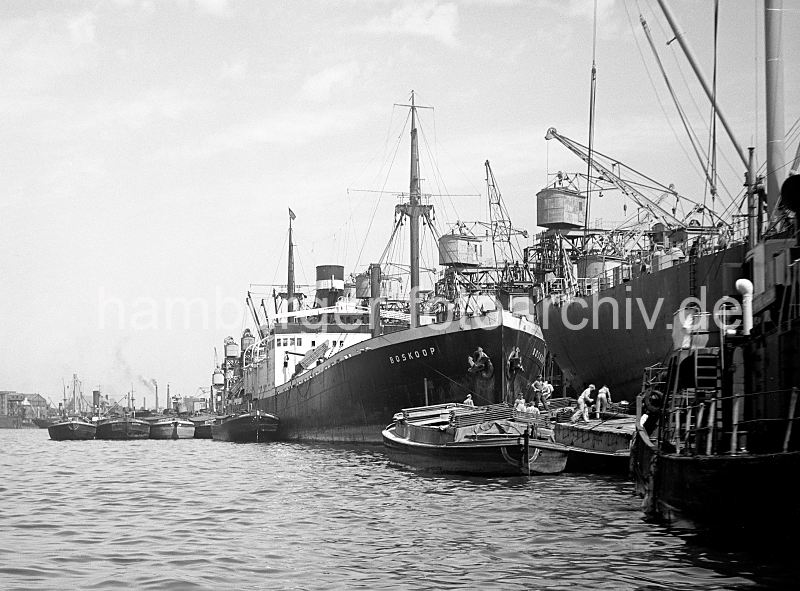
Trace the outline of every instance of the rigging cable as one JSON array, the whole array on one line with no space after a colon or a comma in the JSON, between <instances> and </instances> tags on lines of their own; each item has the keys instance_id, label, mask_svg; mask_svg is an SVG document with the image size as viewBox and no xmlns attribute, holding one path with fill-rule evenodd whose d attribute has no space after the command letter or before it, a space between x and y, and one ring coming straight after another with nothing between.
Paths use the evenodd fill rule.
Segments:
<instances>
[{"instance_id":1,"label":"rigging cable","mask_svg":"<svg viewBox=\"0 0 800 591\"><path fill-rule=\"evenodd\" d=\"M627 1L624 4L630 28L646 73L660 108L680 148L683 152L692 168L705 179L707 172L703 166L698 166L697 162L689 153L680 134L676 130L667 112L651 73L635 31L633 20L629 11ZM695 133L690 130L685 130L699 162L703 162L705 156L699 156L697 146L699 142ZM719 182L731 202L735 200L730 190L724 182ZM674 99L675 105L682 117L687 117L684 111L675 97ZM678 72L688 90L688 83L678 63ZM692 102L699 113L699 109L692 93L687 91ZM662 34L666 36L663 25L657 18L656 22L661 30ZM732 170L735 169L723 152L723 158ZM642 12L637 0L637 6L641 16ZM662 75L664 70L662 61ZM673 41L668 41L668 45ZM673 52L673 57L677 60Z\"/></svg>"},{"instance_id":2,"label":"rigging cable","mask_svg":"<svg viewBox=\"0 0 800 591\"><path fill-rule=\"evenodd\" d=\"M276 281L278 273L280 269L280 264L282 260L282 254L276 265L275 272L273 277L272 284L274 285ZM288 239L288 228L280 251L281 253L286 252L286 246Z\"/></svg>"},{"instance_id":3,"label":"rigging cable","mask_svg":"<svg viewBox=\"0 0 800 591\"><path fill-rule=\"evenodd\" d=\"M647 22L640 13L640 21L656 61L657 65L677 111L682 125L697 159L702 163L708 157L703 152L699 146L699 141L694 131L689 123L686 113L679 100L676 92L667 74L663 63L652 39ZM713 187L714 181L710 178L708 168L702 165L703 175L707 185L709 184Z\"/></svg>"},{"instance_id":4,"label":"rigging cable","mask_svg":"<svg viewBox=\"0 0 800 591\"><path fill-rule=\"evenodd\" d=\"M404 131L411 115L410 109L404 124L398 137L395 145L395 149L392 155L391 165L388 169L381 188L381 191L373 209L367 229L364 240L361 245L355 264L353 266L354 269L358 267L365 246L367 241L365 237L369 235L372 226L374 222L378 207L381 199L380 195L382 195L388 182L388 177L397 155Z\"/></svg>"},{"instance_id":5,"label":"rigging cable","mask_svg":"<svg viewBox=\"0 0 800 591\"><path fill-rule=\"evenodd\" d=\"M597 27L597 11L598 1L594 0L593 42L592 47L592 62L590 88L589 123L588 153L587 172L587 194L584 233L584 250L588 250L588 236L590 219L591 199L591 181L593 154L594 132L595 101L596 97L596 49Z\"/></svg>"},{"instance_id":6,"label":"rigging cable","mask_svg":"<svg viewBox=\"0 0 800 591\"><path fill-rule=\"evenodd\" d=\"M710 149L710 154L711 182L709 187L711 194L712 210L715 204L716 193L717 159L717 142L716 133L717 111L717 84L718 62L718 36L719 14L719 0L715 0L714 14L713 59L712 90L712 111L710 140L711 144ZM705 218L705 209L703 215L703 221ZM706 205L704 195L704 206Z\"/></svg>"}]
</instances>

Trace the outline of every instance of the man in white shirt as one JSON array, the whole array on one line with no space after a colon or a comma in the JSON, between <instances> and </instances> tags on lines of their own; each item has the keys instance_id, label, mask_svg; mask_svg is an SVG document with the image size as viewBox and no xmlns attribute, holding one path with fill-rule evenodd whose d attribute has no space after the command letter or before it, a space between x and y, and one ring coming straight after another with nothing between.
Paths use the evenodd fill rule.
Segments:
<instances>
[{"instance_id":1,"label":"man in white shirt","mask_svg":"<svg viewBox=\"0 0 800 591\"><path fill-rule=\"evenodd\" d=\"M578 398L577 402L578 408L571 418L571 422L575 423L581 416L584 422L588 422L589 418L589 406L593 401L590 394L596 389L594 384L590 384L581 394Z\"/></svg>"},{"instance_id":2,"label":"man in white shirt","mask_svg":"<svg viewBox=\"0 0 800 591\"><path fill-rule=\"evenodd\" d=\"M597 396L596 413L596 418L599 419L600 417L600 413L606 411L610 402L611 402L610 391L605 384L598 392Z\"/></svg>"}]
</instances>

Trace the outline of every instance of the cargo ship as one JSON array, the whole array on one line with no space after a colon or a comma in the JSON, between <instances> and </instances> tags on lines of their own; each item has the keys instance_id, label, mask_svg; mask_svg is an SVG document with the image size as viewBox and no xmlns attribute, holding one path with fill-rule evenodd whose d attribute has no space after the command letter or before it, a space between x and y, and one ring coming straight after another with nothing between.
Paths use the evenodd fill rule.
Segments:
<instances>
[{"instance_id":1,"label":"cargo ship","mask_svg":"<svg viewBox=\"0 0 800 591\"><path fill-rule=\"evenodd\" d=\"M767 155L766 178L757 177L751 165L746 175L748 245L736 285L739 296L729 307L715 313L725 321L717 324L713 315L696 308L688 321L675 320L685 331L676 334L666 363L643 368L642 391L637 400L637 431L631 454L631 465L638 492L644 497L643 508L648 516L674 524L729 534L734 542L792 547L800 520L800 509L795 501L800 490L794 477L800 468L800 440L797 435L800 377L797 354L800 347L800 242L797 222L800 206L800 145L793 160L784 154L781 4L768 1L764 6L767 122L766 135ZM665 16L677 33L674 17L664 8Z\"/></svg>"},{"instance_id":2,"label":"cargo ship","mask_svg":"<svg viewBox=\"0 0 800 591\"><path fill-rule=\"evenodd\" d=\"M225 342L225 357L213 375L217 412L260 410L280 418L280 437L288 439L382 443L381 433L397 409L460 401L470 394L478 405L512 401L513 395L538 377L546 356L541 330L533 321L530 299L533 282L521 269L519 257L515 263L508 248L502 256L497 249L511 246L512 229L488 162L486 166L491 208L491 235L478 236L463 224L438 239L439 263L443 268L433 290L420 294L420 221L433 228L432 210L420 188L417 110L412 92L410 108L411 148L410 191L396 208L396 234L404 224L410 233L409 300L401 301L390 295L392 281L381 262L370 265L368 272L357 275L355 283L346 285L343 266L318 265L314 297L300 298L295 289L292 233L293 211L289 210L289 247L287 284L273 291L270 314L262 298L260 315L254 297L247 296L257 334L245 330L239 343L230 338ZM493 243L491 262L483 254L482 241Z\"/></svg>"},{"instance_id":3,"label":"cargo ship","mask_svg":"<svg viewBox=\"0 0 800 591\"><path fill-rule=\"evenodd\" d=\"M545 228L525 251L525 263L537 281L536 312L549 352L575 393L592 384L609 386L615 400L632 402L641 389L641 368L668 359L674 333L684 328L672 324L676 310L697 308L710 313L728 298L736 297L735 281L739 278L747 247L740 217L725 218L699 203L606 155L590 149L550 128L544 138L558 141L587 164L593 175L559 173L554 180L537 194L537 225ZM589 209L591 193L616 191L636 209L627 219L602 225L590 222Z\"/></svg>"}]
</instances>

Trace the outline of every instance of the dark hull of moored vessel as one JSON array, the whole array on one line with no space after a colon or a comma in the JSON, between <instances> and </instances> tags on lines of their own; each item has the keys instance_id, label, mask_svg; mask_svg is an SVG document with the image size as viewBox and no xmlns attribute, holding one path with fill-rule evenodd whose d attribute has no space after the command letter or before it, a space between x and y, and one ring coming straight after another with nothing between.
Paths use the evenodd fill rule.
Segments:
<instances>
[{"instance_id":1,"label":"dark hull of moored vessel","mask_svg":"<svg viewBox=\"0 0 800 591\"><path fill-rule=\"evenodd\" d=\"M254 443L277 440L278 436L280 421L276 416L265 412L256 411L248 413L221 418L211 426L213 440L241 443Z\"/></svg>"},{"instance_id":2,"label":"dark hull of moored vessel","mask_svg":"<svg viewBox=\"0 0 800 591\"><path fill-rule=\"evenodd\" d=\"M194 439L212 439L212 426L215 419L211 418L204 418L191 418L190 419L194 425Z\"/></svg>"},{"instance_id":3,"label":"dark hull of moored vessel","mask_svg":"<svg viewBox=\"0 0 800 591\"><path fill-rule=\"evenodd\" d=\"M195 425L190 421L182 419L169 419L157 421L151 424L149 438L154 439L181 439L194 438L195 430Z\"/></svg>"},{"instance_id":4,"label":"dark hull of moored vessel","mask_svg":"<svg viewBox=\"0 0 800 591\"><path fill-rule=\"evenodd\" d=\"M89 422L76 419L70 419L53 424L47 427L50 438L57 441L72 440L89 440L95 438L96 426Z\"/></svg>"},{"instance_id":5,"label":"dark hull of moored vessel","mask_svg":"<svg viewBox=\"0 0 800 591\"><path fill-rule=\"evenodd\" d=\"M477 404L490 404L513 400L512 390L519 392L538 376L544 360L545 346L539 328L528 319L506 312L491 312L484 315L465 318L446 324L421 326L375 337L343 350L312 370L254 399L257 408L281 417L281 436L290 439L382 443L381 433L397 409L449 402L461 402L470 393ZM471 372L468 360L478 347L482 348L491 361L484 370ZM520 350L522 368L509 378L507 360L517 346Z\"/></svg>"},{"instance_id":6,"label":"dark hull of moored vessel","mask_svg":"<svg viewBox=\"0 0 800 591\"><path fill-rule=\"evenodd\" d=\"M95 439L114 440L123 440L148 439L150 434L150 424L142 420L131 418L125 418L121 419L111 419L101 422L97 426Z\"/></svg>"},{"instance_id":7,"label":"dark hull of moored vessel","mask_svg":"<svg viewBox=\"0 0 800 591\"><path fill-rule=\"evenodd\" d=\"M735 283L740 276L746 247L738 245L661 270L632 275L631 279L601 290L594 296L575 296L559 304L547 299L538 304L543 332L549 351L567 379L577 391L592 383L609 386L615 401L625 400L632 402L641 389L642 368L665 361L672 349L673 333L681 327L673 327L673 316L692 296L706 312L712 312L714 306L722 297L736 294Z\"/></svg>"}]
</instances>

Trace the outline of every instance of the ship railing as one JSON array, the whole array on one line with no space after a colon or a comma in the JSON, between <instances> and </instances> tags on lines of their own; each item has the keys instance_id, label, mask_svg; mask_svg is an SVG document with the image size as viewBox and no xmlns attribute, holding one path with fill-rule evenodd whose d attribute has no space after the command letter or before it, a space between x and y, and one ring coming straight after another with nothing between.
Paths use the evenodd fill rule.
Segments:
<instances>
[{"instance_id":1,"label":"ship railing","mask_svg":"<svg viewBox=\"0 0 800 591\"><path fill-rule=\"evenodd\" d=\"M658 363L645 368L643 372L642 388L642 392L650 388L657 389L665 384L663 377L668 368L660 363Z\"/></svg>"},{"instance_id":2,"label":"ship railing","mask_svg":"<svg viewBox=\"0 0 800 591\"><path fill-rule=\"evenodd\" d=\"M676 452L686 455L710 455L747 453L774 453L800 450L800 442L797 437L792 438L794 422L800 419L797 412L799 388L795 387L790 389L720 395L714 390L687 389L677 392L671 399L666 423L669 427L669 434L665 439L674 446Z\"/></svg>"}]
</instances>

